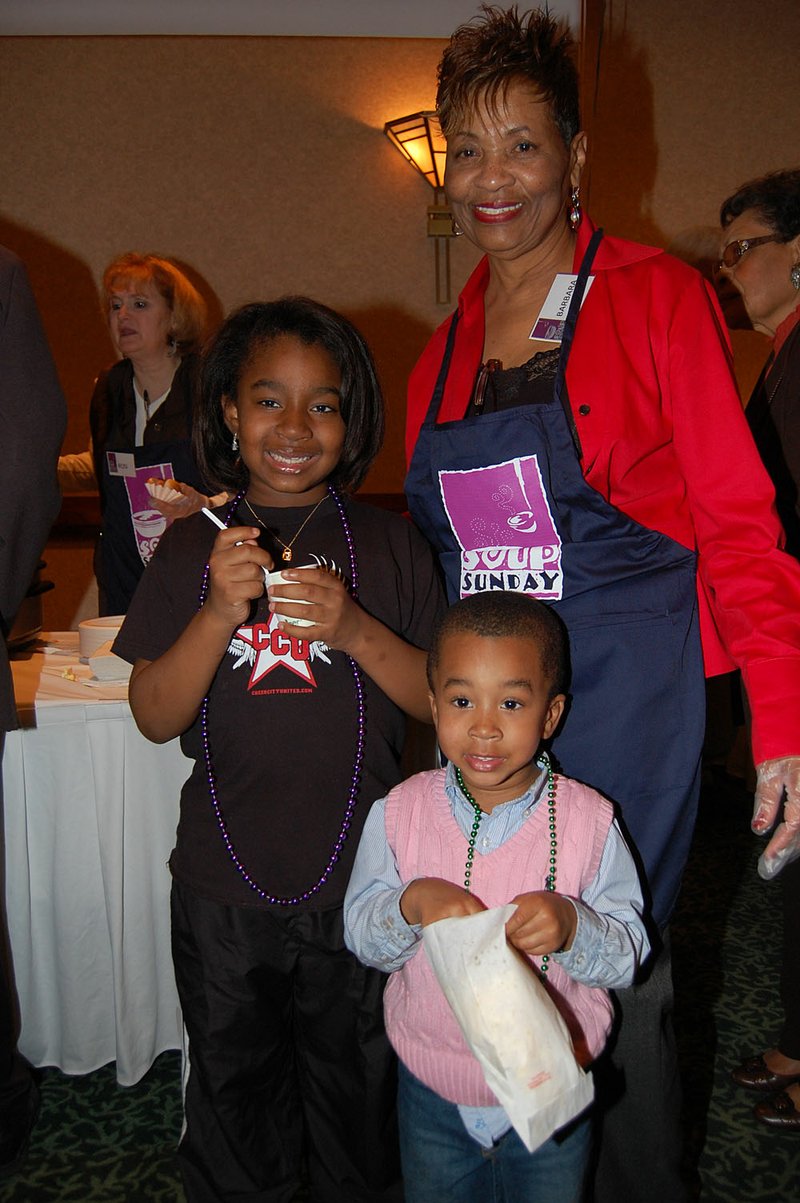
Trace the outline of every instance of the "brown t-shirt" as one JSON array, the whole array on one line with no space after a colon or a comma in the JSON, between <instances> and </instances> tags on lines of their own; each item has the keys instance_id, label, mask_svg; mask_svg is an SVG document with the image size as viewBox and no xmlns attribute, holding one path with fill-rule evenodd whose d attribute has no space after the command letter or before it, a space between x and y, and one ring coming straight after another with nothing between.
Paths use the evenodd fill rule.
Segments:
<instances>
[{"instance_id":1,"label":"brown t-shirt","mask_svg":"<svg viewBox=\"0 0 800 1203\"><path fill-rule=\"evenodd\" d=\"M298 897L321 877L339 836L353 777L358 729L356 688L351 663L344 653L281 634L262 597L249 622L234 632L210 689L208 724L218 802L237 858L262 889L275 897ZM399 516L347 499L345 506L356 549L360 605L411 644L425 648L444 603L436 565L428 544L410 522ZM204 567L217 532L203 515L176 522L164 536L139 585L113 650L127 660L156 659L173 644L197 609ZM211 799L198 719L182 737L183 752L196 761L183 790L177 840L170 864L174 876L203 895L231 905L269 905L244 880L227 849ZM341 904L365 818L373 801L383 796L400 780L399 761L405 726L403 714L364 673L366 742L359 792L351 826L338 861L322 889L299 907L324 910ZM334 560L349 575L347 542L333 501L325 503L292 545L294 565L308 563L314 553ZM308 509L257 510L262 521L281 530L286 542L307 516Z\"/></svg>"}]
</instances>

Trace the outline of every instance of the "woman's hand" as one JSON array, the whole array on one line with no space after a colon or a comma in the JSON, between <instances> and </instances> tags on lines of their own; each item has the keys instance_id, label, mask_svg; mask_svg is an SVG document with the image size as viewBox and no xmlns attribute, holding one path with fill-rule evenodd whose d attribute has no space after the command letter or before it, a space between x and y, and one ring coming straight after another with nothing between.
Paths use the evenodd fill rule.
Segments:
<instances>
[{"instance_id":1,"label":"woman's hand","mask_svg":"<svg viewBox=\"0 0 800 1203\"><path fill-rule=\"evenodd\" d=\"M752 829L758 834L765 834L773 830L771 840L759 859L758 866L759 875L766 880L774 878L784 866L800 856L800 757L790 756L785 758L766 761L757 766L757 778Z\"/></svg>"},{"instance_id":2,"label":"woman's hand","mask_svg":"<svg viewBox=\"0 0 800 1203\"><path fill-rule=\"evenodd\" d=\"M542 955L569 950L577 927L577 914L575 908L567 898L549 891L537 891L516 896L512 901L518 907L506 924L506 935L510 943L520 951L528 955Z\"/></svg>"},{"instance_id":3,"label":"woman's hand","mask_svg":"<svg viewBox=\"0 0 800 1203\"><path fill-rule=\"evenodd\" d=\"M245 527L231 527L220 532L214 543L209 560L209 586L203 610L207 619L213 619L226 627L229 633L248 619L251 602L263 594L265 587L265 572L273 568L273 558L258 545L259 528Z\"/></svg>"},{"instance_id":4,"label":"woman's hand","mask_svg":"<svg viewBox=\"0 0 800 1203\"><path fill-rule=\"evenodd\" d=\"M451 882L437 878L420 878L411 882L402 895L400 901L401 912L408 924L425 926L444 918L459 917L477 913L486 909L482 902L472 894Z\"/></svg>"}]
</instances>

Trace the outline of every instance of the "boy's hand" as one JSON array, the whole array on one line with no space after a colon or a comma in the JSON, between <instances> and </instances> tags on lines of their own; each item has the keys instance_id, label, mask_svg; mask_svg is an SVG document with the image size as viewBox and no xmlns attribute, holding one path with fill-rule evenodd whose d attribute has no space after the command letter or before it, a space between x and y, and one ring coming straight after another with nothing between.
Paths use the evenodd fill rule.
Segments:
<instances>
[{"instance_id":1,"label":"boy's hand","mask_svg":"<svg viewBox=\"0 0 800 1203\"><path fill-rule=\"evenodd\" d=\"M410 883L402 895L400 901L400 909L408 924L425 926L444 918L464 916L477 913L486 909L480 900L460 887L443 879L435 878L420 878Z\"/></svg>"},{"instance_id":2,"label":"boy's hand","mask_svg":"<svg viewBox=\"0 0 800 1203\"><path fill-rule=\"evenodd\" d=\"M509 942L520 951L528 955L540 955L569 950L577 927L577 914L573 905L561 895L548 891L537 891L516 896L512 901L518 908L506 923L506 934Z\"/></svg>"}]
</instances>

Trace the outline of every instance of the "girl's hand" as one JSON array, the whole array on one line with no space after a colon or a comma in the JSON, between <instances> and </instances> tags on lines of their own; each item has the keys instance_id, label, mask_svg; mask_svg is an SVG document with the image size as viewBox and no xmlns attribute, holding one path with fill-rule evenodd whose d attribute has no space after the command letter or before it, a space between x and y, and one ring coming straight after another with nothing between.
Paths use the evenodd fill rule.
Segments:
<instances>
[{"instance_id":1,"label":"girl's hand","mask_svg":"<svg viewBox=\"0 0 800 1203\"><path fill-rule=\"evenodd\" d=\"M281 568L283 579L269 588L270 611L283 617L281 624L290 636L323 643L350 656L371 679L396 705L422 722L431 722L431 716L425 668L426 653L407 642L354 601L343 582L324 568ZM311 626L292 625L297 618L311 621Z\"/></svg>"},{"instance_id":2,"label":"girl's hand","mask_svg":"<svg viewBox=\"0 0 800 1203\"><path fill-rule=\"evenodd\" d=\"M309 568L293 569L288 567L281 570L284 580L269 588L270 611L284 616L290 621L281 625L288 626L292 618L302 618L314 623L314 627L291 627L291 633L308 640L323 642L332 648L348 652L354 647L366 615L359 605L353 600L344 582L323 568Z\"/></svg>"},{"instance_id":3,"label":"girl's hand","mask_svg":"<svg viewBox=\"0 0 800 1203\"><path fill-rule=\"evenodd\" d=\"M506 924L506 937L515 948L528 955L540 955L569 950L577 928L577 914L575 908L567 898L549 891L537 891L516 896L512 901L518 907Z\"/></svg>"},{"instance_id":4,"label":"girl's hand","mask_svg":"<svg viewBox=\"0 0 800 1203\"><path fill-rule=\"evenodd\" d=\"M473 895L451 882L437 878L420 878L411 882L402 895L400 901L400 909L408 924L425 926L444 918L464 916L477 913L486 909L482 902Z\"/></svg>"},{"instance_id":5,"label":"girl's hand","mask_svg":"<svg viewBox=\"0 0 800 1203\"><path fill-rule=\"evenodd\" d=\"M247 620L252 601L263 594L265 587L264 570L271 571L273 564L272 557L257 544L258 528L244 527L231 527L220 532L214 543L209 560L209 587L203 610L208 617L216 618L231 631Z\"/></svg>"}]
</instances>

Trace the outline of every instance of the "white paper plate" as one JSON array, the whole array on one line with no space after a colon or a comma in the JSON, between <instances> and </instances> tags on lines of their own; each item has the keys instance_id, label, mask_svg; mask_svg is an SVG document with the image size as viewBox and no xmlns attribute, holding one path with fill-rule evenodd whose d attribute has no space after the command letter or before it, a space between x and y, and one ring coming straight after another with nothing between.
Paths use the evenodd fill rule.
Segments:
<instances>
[{"instance_id":1,"label":"white paper plate","mask_svg":"<svg viewBox=\"0 0 800 1203\"><path fill-rule=\"evenodd\" d=\"M88 659L89 666L95 678L101 681L128 681L132 671L132 664L118 656L111 651L111 640L107 640Z\"/></svg>"},{"instance_id":2,"label":"white paper plate","mask_svg":"<svg viewBox=\"0 0 800 1203\"><path fill-rule=\"evenodd\" d=\"M165 484L147 481L145 486L149 494L153 497L164 503L175 504L183 502L186 500L183 493L170 487Z\"/></svg>"}]
</instances>

